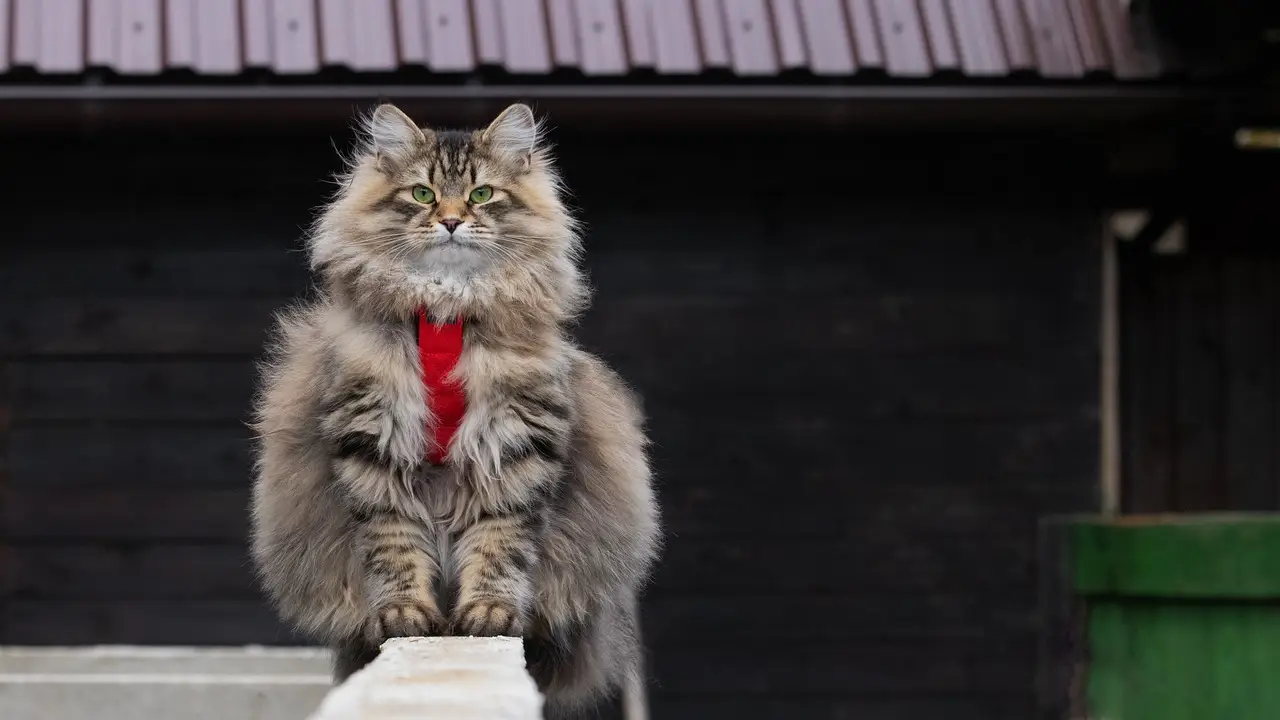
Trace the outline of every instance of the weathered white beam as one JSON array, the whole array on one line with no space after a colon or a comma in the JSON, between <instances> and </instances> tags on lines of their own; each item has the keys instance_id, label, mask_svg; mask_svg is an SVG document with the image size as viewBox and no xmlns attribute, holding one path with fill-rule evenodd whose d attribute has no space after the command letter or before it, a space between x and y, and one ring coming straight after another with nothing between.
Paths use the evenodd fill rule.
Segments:
<instances>
[{"instance_id":1,"label":"weathered white beam","mask_svg":"<svg viewBox=\"0 0 1280 720\"><path fill-rule=\"evenodd\" d=\"M53 646L0 646L0 675L25 674L47 674L214 675L300 675L325 677L331 675L332 655L327 649L313 647L274 647L252 646L230 647L138 646L110 645L61 647Z\"/></svg>"},{"instance_id":2,"label":"weathered white beam","mask_svg":"<svg viewBox=\"0 0 1280 720\"><path fill-rule=\"evenodd\" d=\"M396 720L412 718L477 718L511 720L536 720L542 717L542 698L526 669L522 642L515 638L444 637L440 638L403 638L386 641L376 659L328 694L310 720Z\"/></svg>"},{"instance_id":3,"label":"weathered white beam","mask_svg":"<svg viewBox=\"0 0 1280 720\"><path fill-rule=\"evenodd\" d=\"M314 648L225 648L109 647L37 648L16 647L0 648L0 719L97 720L107 717L140 720L225 720L232 717L259 720L298 720L314 710L332 687L329 652Z\"/></svg>"}]
</instances>

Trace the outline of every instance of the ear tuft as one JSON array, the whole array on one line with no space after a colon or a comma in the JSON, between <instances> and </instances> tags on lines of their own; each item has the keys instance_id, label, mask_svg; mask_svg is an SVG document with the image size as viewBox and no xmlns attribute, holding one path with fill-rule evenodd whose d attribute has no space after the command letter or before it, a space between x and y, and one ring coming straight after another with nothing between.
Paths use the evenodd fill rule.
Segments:
<instances>
[{"instance_id":1,"label":"ear tuft","mask_svg":"<svg viewBox=\"0 0 1280 720\"><path fill-rule=\"evenodd\" d=\"M484 131L483 138L496 152L518 158L527 165L530 161L533 153L541 139L539 123L531 108L525 104L517 103L506 108Z\"/></svg>"},{"instance_id":2,"label":"ear tuft","mask_svg":"<svg viewBox=\"0 0 1280 720\"><path fill-rule=\"evenodd\" d=\"M394 105L389 103L378 106L366 122L365 127L373 150L381 157L385 157L397 163L407 160L426 140L424 133L406 114Z\"/></svg>"}]
</instances>

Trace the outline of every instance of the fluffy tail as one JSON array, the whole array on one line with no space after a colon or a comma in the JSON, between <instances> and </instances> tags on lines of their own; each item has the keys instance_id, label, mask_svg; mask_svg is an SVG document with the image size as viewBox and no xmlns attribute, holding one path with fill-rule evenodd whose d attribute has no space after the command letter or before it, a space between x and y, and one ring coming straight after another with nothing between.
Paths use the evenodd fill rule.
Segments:
<instances>
[{"instance_id":1,"label":"fluffy tail","mask_svg":"<svg viewBox=\"0 0 1280 720\"><path fill-rule=\"evenodd\" d=\"M649 720L644 646L642 640L638 602L635 600L632 611L632 619L637 648L635 662L628 672L622 688L622 720Z\"/></svg>"},{"instance_id":2,"label":"fluffy tail","mask_svg":"<svg viewBox=\"0 0 1280 720\"><path fill-rule=\"evenodd\" d=\"M649 720L647 691L642 664L638 662L638 666L629 673L624 685L622 693L623 707L623 720Z\"/></svg>"}]
</instances>

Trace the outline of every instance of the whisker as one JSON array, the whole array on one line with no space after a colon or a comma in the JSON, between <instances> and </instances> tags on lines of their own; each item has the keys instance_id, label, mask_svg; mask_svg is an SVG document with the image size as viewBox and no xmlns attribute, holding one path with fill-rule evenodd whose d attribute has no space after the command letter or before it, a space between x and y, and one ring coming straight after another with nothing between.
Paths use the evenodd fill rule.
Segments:
<instances>
[{"instance_id":1,"label":"whisker","mask_svg":"<svg viewBox=\"0 0 1280 720\"><path fill-rule=\"evenodd\" d=\"M500 258L498 259L514 262L522 259L512 250L499 245L493 245L489 248Z\"/></svg>"},{"instance_id":2,"label":"whisker","mask_svg":"<svg viewBox=\"0 0 1280 720\"><path fill-rule=\"evenodd\" d=\"M403 240L412 237L404 233L398 233L400 234L375 236L371 237L360 238L360 242L373 243Z\"/></svg>"},{"instance_id":3,"label":"whisker","mask_svg":"<svg viewBox=\"0 0 1280 720\"><path fill-rule=\"evenodd\" d=\"M390 247L391 258L392 262L398 262L405 258L410 253L417 249L415 244L409 242L405 242Z\"/></svg>"}]
</instances>

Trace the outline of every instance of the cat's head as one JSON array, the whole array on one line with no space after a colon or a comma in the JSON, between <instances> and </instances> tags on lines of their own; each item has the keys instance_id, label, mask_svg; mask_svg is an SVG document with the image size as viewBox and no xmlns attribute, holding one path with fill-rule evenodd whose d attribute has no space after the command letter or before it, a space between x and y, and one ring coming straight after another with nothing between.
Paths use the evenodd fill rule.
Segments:
<instances>
[{"instance_id":1,"label":"cat's head","mask_svg":"<svg viewBox=\"0 0 1280 720\"><path fill-rule=\"evenodd\" d=\"M383 104L362 121L362 139L342 176L338 193L319 218L311 242L313 264L321 272L372 301L402 305L422 302L459 303L500 292L514 298L542 286L571 304L578 289L575 262L578 245L575 222L562 203L560 182L533 111L523 103L510 106L484 129L468 131L424 129L393 105ZM375 297L381 287L387 297Z\"/></svg>"}]
</instances>

